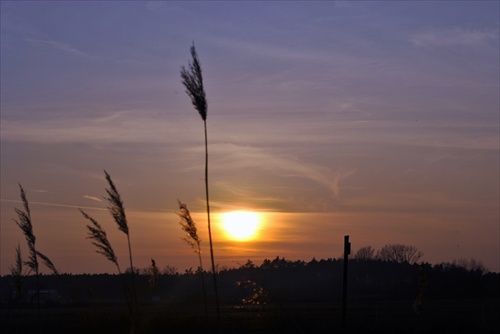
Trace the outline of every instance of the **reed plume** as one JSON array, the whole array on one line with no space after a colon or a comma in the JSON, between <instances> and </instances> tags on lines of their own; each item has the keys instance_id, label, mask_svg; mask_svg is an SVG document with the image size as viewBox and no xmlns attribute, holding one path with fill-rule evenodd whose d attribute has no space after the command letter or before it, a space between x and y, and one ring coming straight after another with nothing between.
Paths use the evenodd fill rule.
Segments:
<instances>
[{"instance_id":1,"label":"reed plume","mask_svg":"<svg viewBox=\"0 0 500 334\"><path fill-rule=\"evenodd\" d=\"M86 225L88 230L87 235L87 239L93 240L92 243L97 248L96 252L102 255L116 266L118 273L121 278L129 312L131 317L131 320L134 321L134 313L132 304L130 296L130 290L125 283L122 274L118 261L110 242L104 229L96 220L81 209L79 210L85 218L91 222L91 225Z\"/></svg>"},{"instance_id":2,"label":"reed plume","mask_svg":"<svg viewBox=\"0 0 500 334\"><path fill-rule=\"evenodd\" d=\"M46 266L51 270L54 275L59 276L59 272L53 263L47 256L42 253L38 251L37 252L37 256L42 260L45 265Z\"/></svg>"},{"instance_id":3,"label":"reed plume","mask_svg":"<svg viewBox=\"0 0 500 334\"><path fill-rule=\"evenodd\" d=\"M159 270L154 259L151 259L151 264L149 270L149 279L150 287L151 291L154 291L158 278L159 274Z\"/></svg>"},{"instance_id":4,"label":"reed plume","mask_svg":"<svg viewBox=\"0 0 500 334\"><path fill-rule=\"evenodd\" d=\"M14 210L18 216L18 220L14 219L15 223L19 226L23 233L26 239L29 251L29 257L28 261L24 262L31 270L35 272L38 316L39 323L41 324L40 294L39 274L39 270L37 253L35 245L36 243L36 238L33 232L33 229L29 204L27 198L26 193L20 183L19 185L20 191L20 195L23 205L24 210L16 208Z\"/></svg>"},{"instance_id":5,"label":"reed plume","mask_svg":"<svg viewBox=\"0 0 500 334\"><path fill-rule=\"evenodd\" d=\"M198 235L196 225L194 221L191 216L186 204L178 200L179 210L181 211L176 214L182 219L179 223L181 226L183 231L188 235L182 239L186 241L191 247L198 256L200 268L200 275L202 279L202 286L206 317L208 318L208 308L207 301L205 284L203 271L203 267L201 253L201 240Z\"/></svg>"},{"instance_id":6,"label":"reed plume","mask_svg":"<svg viewBox=\"0 0 500 334\"><path fill-rule=\"evenodd\" d=\"M99 223L85 212L80 209L80 211L85 218L89 220L93 224L86 226L88 230L87 238L93 240L92 244L96 246L97 248L96 252L103 255L106 258L113 263L114 263L117 268L119 274L122 274L118 263L117 258L111 245L108 239L105 231Z\"/></svg>"},{"instance_id":7,"label":"reed plume","mask_svg":"<svg viewBox=\"0 0 500 334\"><path fill-rule=\"evenodd\" d=\"M10 266L9 267L10 272L13 278L13 279L15 286L17 295L15 296L20 296L22 292L22 287L24 283L23 280L23 276L26 274L23 269L23 264L21 250L19 243L16 249L15 262L15 264Z\"/></svg>"},{"instance_id":8,"label":"reed plume","mask_svg":"<svg viewBox=\"0 0 500 334\"><path fill-rule=\"evenodd\" d=\"M220 326L220 320L219 301L217 283L217 276L214 257L213 247L211 231L210 212L209 198L208 177L208 148L207 127L206 123L207 115L207 103L206 96L203 85L203 80L202 71L195 47L194 42L190 49L190 51L192 58L192 62L188 62L188 67L181 66L181 76L182 82L186 89L186 92L191 99L191 101L194 107L199 113L203 121L204 127L205 149L205 185L206 201L207 219L209 239L210 253L214 286L217 317L217 321Z\"/></svg>"},{"instance_id":9,"label":"reed plume","mask_svg":"<svg viewBox=\"0 0 500 334\"><path fill-rule=\"evenodd\" d=\"M121 197L116 188L109 174L105 171L104 171L110 188L106 190L108 197L106 198L109 204L108 210L114 219L118 226L119 230L125 233L128 238L129 234L129 230L124 207L122 202ZM130 249L130 241L129 243L129 251Z\"/></svg>"},{"instance_id":10,"label":"reed plume","mask_svg":"<svg viewBox=\"0 0 500 334\"><path fill-rule=\"evenodd\" d=\"M206 96L203 85L203 81L202 72L198 57L195 49L194 44L190 49L193 61L188 63L188 68L181 66L181 75L182 81L186 89L186 92L189 96L195 109L198 111L203 121L206 121L207 115L207 105Z\"/></svg>"},{"instance_id":11,"label":"reed plume","mask_svg":"<svg viewBox=\"0 0 500 334\"><path fill-rule=\"evenodd\" d=\"M178 203L180 212L176 214L182 219L179 223L181 226L183 231L187 232L187 237L181 239L185 240L197 254L201 253L200 245L201 241L197 233L197 228L195 223L191 217L188 209L186 204L178 200ZM200 265L201 267L201 262Z\"/></svg>"},{"instance_id":12,"label":"reed plume","mask_svg":"<svg viewBox=\"0 0 500 334\"><path fill-rule=\"evenodd\" d=\"M107 195L106 199L108 203L108 211L111 215L118 226L119 230L126 234L128 245L132 289L123 284L132 322L132 331L140 329L140 323L139 310L136 290L135 277L135 271L133 266L131 246L129 231L124 205L120 195L109 174L104 171L109 187L105 189ZM97 247L96 252L106 257L109 261L113 262L116 266L120 275L122 273L115 254L108 239L105 231L99 223L82 210L80 209L81 214L93 224L87 225L88 233L87 238L93 240L91 243Z\"/></svg>"},{"instance_id":13,"label":"reed plume","mask_svg":"<svg viewBox=\"0 0 500 334\"><path fill-rule=\"evenodd\" d=\"M33 228L31 219L31 215L28 201L26 195L26 193L21 185L19 183L20 191L20 196L24 207L24 211L15 207L14 209L18 216L18 220L14 219L16 223L20 228L25 236L30 254L29 256L29 260L24 263L38 276L38 262L36 249L35 245L36 241L36 238L33 232Z\"/></svg>"},{"instance_id":14,"label":"reed plume","mask_svg":"<svg viewBox=\"0 0 500 334\"><path fill-rule=\"evenodd\" d=\"M20 246L18 242L18 246L16 247L15 264L15 265L8 266L10 271L12 276L18 276L22 275L23 271L23 264Z\"/></svg>"},{"instance_id":15,"label":"reed plume","mask_svg":"<svg viewBox=\"0 0 500 334\"><path fill-rule=\"evenodd\" d=\"M108 202L108 210L117 224L120 231L126 234L127 238L129 255L130 271L132 283L132 287L131 291L133 303L132 304L135 311L135 316L133 319L133 328L139 328L140 324L139 306L137 297L135 275L136 275L133 264L129 229L124 206L120 195L109 174L105 170L104 173L109 186L106 190L107 195L106 199Z\"/></svg>"}]
</instances>

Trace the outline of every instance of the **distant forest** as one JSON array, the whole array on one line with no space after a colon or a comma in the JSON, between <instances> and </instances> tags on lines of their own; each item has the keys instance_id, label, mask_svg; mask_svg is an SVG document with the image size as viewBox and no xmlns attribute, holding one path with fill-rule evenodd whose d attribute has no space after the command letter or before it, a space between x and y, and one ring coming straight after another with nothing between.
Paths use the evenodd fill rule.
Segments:
<instances>
[{"instance_id":1,"label":"distant forest","mask_svg":"<svg viewBox=\"0 0 500 334\"><path fill-rule=\"evenodd\" d=\"M348 297L350 301L404 300L415 303L415 308L424 307L426 300L437 299L500 299L500 273L489 272L483 267L466 261L433 265L426 263L422 264L371 259L353 259L349 262L348 277ZM263 305L277 303L293 303L318 302L339 303L342 295L343 259L326 259L306 261L291 261L284 258L277 257L271 260L266 258L259 266L249 260L238 268L221 268L218 274L221 305ZM124 299L122 279L131 275L101 274L62 275L40 275L40 290L52 292L51 296L44 299L46 303L68 303L85 304L100 301L118 301ZM202 304L200 283L202 274L206 282L211 281L211 274L204 271L189 269L180 274L174 267L168 266L153 275L146 268L142 270L135 269L137 274L135 283L139 299L144 302L156 301L169 304ZM1 304L27 303L29 293L34 294L35 286L34 276L24 276L21 283L10 275L0 277Z\"/></svg>"}]
</instances>

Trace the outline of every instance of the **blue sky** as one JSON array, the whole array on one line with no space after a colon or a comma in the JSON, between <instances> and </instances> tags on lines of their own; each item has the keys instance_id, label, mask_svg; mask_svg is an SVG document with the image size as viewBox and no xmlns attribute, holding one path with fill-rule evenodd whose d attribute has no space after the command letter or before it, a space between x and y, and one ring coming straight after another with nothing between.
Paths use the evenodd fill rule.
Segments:
<instances>
[{"instance_id":1,"label":"blue sky","mask_svg":"<svg viewBox=\"0 0 500 334\"><path fill-rule=\"evenodd\" d=\"M85 222L76 209L83 206L100 219L125 259L122 238L106 214L103 199L105 183L103 168L111 174L129 209L132 242L136 244L139 266L147 266L151 256L160 264L186 268L197 264L183 240L175 211L178 197L199 215L198 225L204 227L203 124L181 85L179 70L189 59L189 48L194 41L201 60L207 93L211 191L214 213L245 209L267 213L259 241L241 244L228 241L215 235L217 260L224 265L280 255L296 259L338 257L342 251L343 234L350 234L354 249L369 245L379 248L388 243L414 244L425 253L424 259L433 263L471 257L481 260L491 270L499 271L499 2L251 2L1 2L1 274L7 273L18 241L24 244L23 236L12 220L19 196L18 181L27 189L40 248L65 272L109 271L114 268L96 255L86 237Z\"/></svg>"}]
</instances>

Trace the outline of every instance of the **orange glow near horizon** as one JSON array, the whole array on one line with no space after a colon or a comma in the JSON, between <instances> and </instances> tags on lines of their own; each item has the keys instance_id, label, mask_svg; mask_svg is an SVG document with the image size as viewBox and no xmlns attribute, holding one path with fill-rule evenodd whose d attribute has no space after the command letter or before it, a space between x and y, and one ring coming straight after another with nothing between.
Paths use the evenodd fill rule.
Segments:
<instances>
[{"instance_id":1,"label":"orange glow near horizon","mask_svg":"<svg viewBox=\"0 0 500 334\"><path fill-rule=\"evenodd\" d=\"M261 215L255 212L243 211L234 211L232 212L222 213L220 216L221 221L221 225L225 233L226 238L230 240L235 241L241 242L250 241L256 238L258 233L261 222Z\"/></svg>"}]
</instances>

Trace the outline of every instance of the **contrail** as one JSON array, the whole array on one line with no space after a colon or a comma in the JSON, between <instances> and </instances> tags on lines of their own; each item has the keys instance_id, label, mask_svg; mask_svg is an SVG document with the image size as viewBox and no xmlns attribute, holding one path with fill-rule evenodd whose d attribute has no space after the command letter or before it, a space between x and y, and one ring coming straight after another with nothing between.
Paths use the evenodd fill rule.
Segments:
<instances>
[{"instance_id":1,"label":"contrail","mask_svg":"<svg viewBox=\"0 0 500 334\"><path fill-rule=\"evenodd\" d=\"M52 206L57 207L73 208L78 209L80 208L87 209L103 210L107 210L106 208L92 207L63 204L53 203L41 202L31 201L28 203L38 205ZM4 202L19 203L23 203L19 200L1 199L0 200L0 201Z\"/></svg>"}]
</instances>

